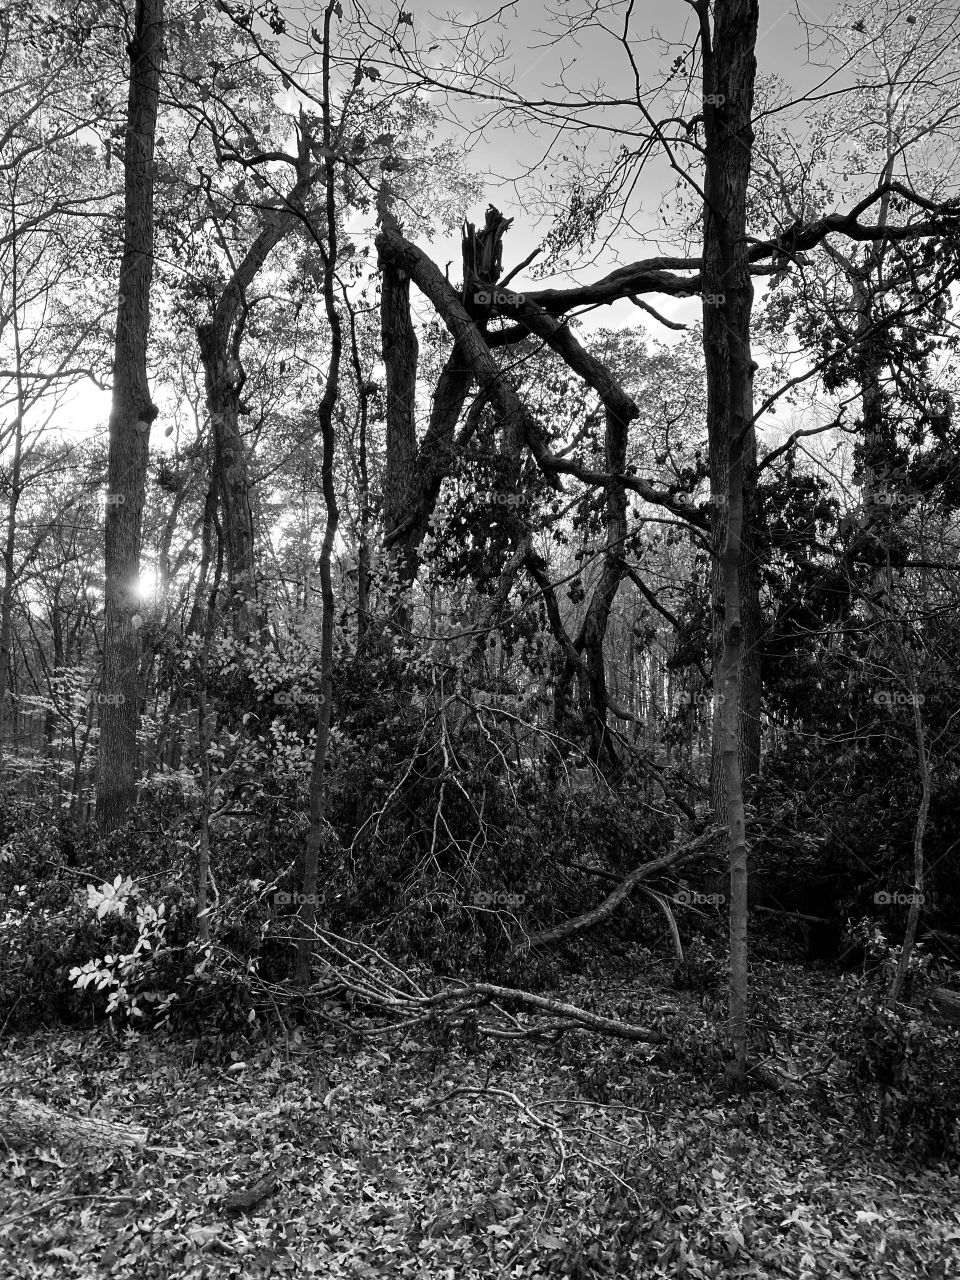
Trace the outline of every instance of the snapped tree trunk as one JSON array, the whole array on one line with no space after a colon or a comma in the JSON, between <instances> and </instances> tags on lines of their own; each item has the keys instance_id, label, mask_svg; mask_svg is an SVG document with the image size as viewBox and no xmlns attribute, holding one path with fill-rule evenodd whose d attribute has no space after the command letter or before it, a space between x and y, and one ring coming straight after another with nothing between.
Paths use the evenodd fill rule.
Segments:
<instances>
[{"instance_id":1,"label":"snapped tree trunk","mask_svg":"<svg viewBox=\"0 0 960 1280\"><path fill-rule=\"evenodd\" d=\"M109 438L108 482L105 522L105 611L97 787L97 823L104 832L114 829L129 817L136 793L140 647L137 631L141 540L150 426L158 412L150 398L146 366L154 240L153 184L155 139L163 42L163 0L136 0L133 36L129 45L130 69L124 161L125 198L124 247L121 263Z\"/></svg>"}]
</instances>

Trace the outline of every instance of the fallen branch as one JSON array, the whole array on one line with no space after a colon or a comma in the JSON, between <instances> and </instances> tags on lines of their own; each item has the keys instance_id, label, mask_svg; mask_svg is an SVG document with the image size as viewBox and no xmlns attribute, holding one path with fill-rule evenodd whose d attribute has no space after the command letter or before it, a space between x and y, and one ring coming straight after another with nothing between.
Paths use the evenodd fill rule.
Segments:
<instances>
[{"instance_id":1,"label":"fallen branch","mask_svg":"<svg viewBox=\"0 0 960 1280\"><path fill-rule=\"evenodd\" d=\"M630 895L642 881L664 869L694 860L713 848L722 830L718 825L710 828L688 844L636 868L595 908L550 929L530 935L524 944L530 948L540 947L560 940L590 928L608 918Z\"/></svg>"},{"instance_id":2,"label":"fallen branch","mask_svg":"<svg viewBox=\"0 0 960 1280\"><path fill-rule=\"evenodd\" d=\"M658 904L666 917L672 940L676 959L679 964L683 964L684 958L681 940L676 920L667 898L662 894L641 885L640 890Z\"/></svg>"},{"instance_id":3,"label":"fallen branch","mask_svg":"<svg viewBox=\"0 0 960 1280\"><path fill-rule=\"evenodd\" d=\"M644 1028L601 1016L562 1001L518 990L485 983L477 983L441 992L431 997L429 1003L434 1006L439 1006L451 1000L474 996L479 996L489 1000L510 1001L525 1007L564 1017L584 1027L627 1040L658 1044L667 1042L668 1038L664 1033L650 1028Z\"/></svg>"},{"instance_id":4,"label":"fallen branch","mask_svg":"<svg viewBox=\"0 0 960 1280\"><path fill-rule=\"evenodd\" d=\"M759 912L807 922L832 925L840 922L836 919L826 918L798 912L761 906L753 906L752 910Z\"/></svg>"}]
</instances>

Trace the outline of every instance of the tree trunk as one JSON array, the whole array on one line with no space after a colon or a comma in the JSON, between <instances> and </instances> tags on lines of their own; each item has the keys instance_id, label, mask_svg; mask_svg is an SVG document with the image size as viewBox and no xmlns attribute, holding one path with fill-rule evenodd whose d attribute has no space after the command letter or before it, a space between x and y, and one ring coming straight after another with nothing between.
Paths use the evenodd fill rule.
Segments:
<instances>
[{"instance_id":1,"label":"tree trunk","mask_svg":"<svg viewBox=\"0 0 960 1280\"><path fill-rule=\"evenodd\" d=\"M23 434L21 409L18 413L14 426L13 455L11 465L10 490L3 554L2 598L0 598L0 769L2 771L6 721L12 685L12 609L16 577L15 564L18 503L21 495L21 474ZM22 394L18 394L18 401L22 406Z\"/></svg>"},{"instance_id":2,"label":"tree trunk","mask_svg":"<svg viewBox=\"0 0 960 1280\"><path fill-rule=\"evenodd\" d=\"M207 406L212 430L216 486L223 517L223 533L229 597L228 606L237 636L259 638L262 627L257 601L254 522L250 496L249 467L245 444L239 430L239 403L242 381L238 361L231 356L225 331L219 324L198 326L198 338L205 375Z\"/></svg>"},{"instance_id":3,"label":"tree trunk","mask_svg":"<svg viewBox=\"0 0 960 1280\"><path fill-rule=\"evenodd\" d=\"M716 0L712 32L705 0L699 0L704 100L705 166L703 268L703 318L712 491L725 499L725 505L715 509L715 525L723 528L723 543L714 580L714 615L723 619L723 642L716 668L715 726L720 729L718 745L722 770L722 797L729 844L730 884L729 1033L732 1054L731 1077L743 1082L747 1068L748 964L747 923L747 851L743 789L743 773L755 772L759 754L759 707L741 706L741 689L752 699L760 687L749 669L757 660L755 554L752 532L755 516L755 451L750 334L753 294L746 239L746 200L753 146L752 111L756 70L757 0Z\"/></svg>"},{"instance_id":4,"label":"tree trunk","mask_svg":"<svg viewBox=\"0 0 960 1280\"><path fill-rule=\"evenodd\" d=\"M624 548L627 532L627 507L626 492L622 483L611 479L606 490L606 545L602 570L585 618L581 635L574 647L582 647L588 673L589 703L582 708L591 743L591 759L608 775L615 774L619 768L619 759L607 725L608 706L604 644L610 615L617 593L625 575ZM605 466L608 473L622 474L626 468L629 421L636 411L631 401L622 394L609 397L606 404Z\"/></svg>"},{"instance_id":5,"label":"tree trunk","mask_svg":"<svg viewBox=\"0 0 960 1280\"><path fill-rule=\"evenodd\" d=\"M703 270L703 337L706 365L709 460L713 504L712 555L713 650L714 672L721 668L729 624L723 606L726 587L725 544L729 536L727 480L731 446L738 432L737 457L742 493L742 517L738 579L740 638L737 675L739 696L737 727L740 777L746 781L760 772L761 684L759 657L761 622L757 552L757 451L753 417L750 330L753 293L747 266L746 197L753 147L752 111L756 66L757 0L718 0L714 8L713 49L703 0L698 6L704 50L704 111L706 146ZM711 750L711 800L717 819L725 820L727 777L721 707L714 699Z\"/></svg>"},{"instance_id":6,"label":"tree trunk","mask_svg":"<svg viewBox=\"0 0 960 1280\"><path fill-rule=\"evenodd\" d=\"M387 536L402 528L410 513L410 501L417 488L416 388L419 346L410 311L410 278L404 271L389 260L382 260L381 318L382 353L386 372L386 448L384 482L384 517ZM393 556L401 592L411 584L417 572L416 547L410 539L397 539L393 547ZM411 623L410 608L394 600L393 619L405 631Z\"/></svg>"},{"instance_id":7,"label":"tree trunk","mask_svg":"<svg viewBox=\"0 0 960 1280\"><path fill-rule=\"evenodd\" d=\"M254 521L250 494L249 461L239 426L240 396L244 378L240 354L247 319L247 292L275 248L295 229L311 181L310 158L311 130L301 115L296 164L296 181L285 198L285 207L265 214L257 235L224 288L210 321L198 326L197 335L204 368L207 406L212 426L219 493L223 514L227 575L237 634L262 639L265 623L257 598Z\"/></svg>"},{"instance_id":8,"label":"tree trunk","mask_svg":"<svg viewBox=\"0 0 960 1280\"><path fill-rule=\"evenodd\" d=\"M163 44L163 0L136 0L133 37L129 45L130 70L124 162L125 180L124 249L121 264L109 439L108 486L105 525L105 612L97 789L97 823L103 831L110 831L126 821L136 796L137 732L139 717L139 642L134 619L138 607L142 522L149 444L149 426L159 413L150 398L146 367L154 236L154 150Z\"/></svg>"},{"instance_id":9,"label":"tree trunk","mask_svg":"<svg viewBox=\"0 0 960 1280\"><path fill-rule=\"evenodd\" d=\"M910 653L904 641L899 623L895 629L912 705L922 791L914 832L914 880L913 891L903 943L896 971L892 981L887 1004L891 1010L895 1008L903 990L915 942L925 886L925 873L923 847L932 794L932 774L928 749L926 744L915 672L912 665Z\"/></svg>"},{"instance_id":10,"label":"tree trunk","mask_svg":"<svg viewBox=\"0 0 960 1280\"><path fill-rule=\"evenodd\" d=\"M334 11L340 7L336 0L329 0L324 12L322 68L323 140L326 226L324 235L313 233L323 261L323 290L326 316L330 329L330 351L325 389L318 410L322 447L321 473L326 517L326 523L319 564L322 608L321 629L321 701L317 718L316 741L310 781L310 823L305 850L303 885L304 900L296 963L296 981L304 986L309 982L311 951L316 919L315 903L318 880L320 852L324 843L325 808L324 777L332 713L332 686L335 603L332 581L332 556L339 519L334 483L335 440L334 413L338 400L342 343L342 326L335 299L338 247L335 175L330 107L331 26Z\"/></svg>"}]
</instances>

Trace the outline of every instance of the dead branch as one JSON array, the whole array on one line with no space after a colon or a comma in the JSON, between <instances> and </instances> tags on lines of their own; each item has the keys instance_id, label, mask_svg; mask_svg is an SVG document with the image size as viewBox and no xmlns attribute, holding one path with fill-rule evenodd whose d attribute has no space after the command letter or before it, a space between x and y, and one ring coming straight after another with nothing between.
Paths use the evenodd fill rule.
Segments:
<instances>
[{"instance_id":1,"label":"dead branch","mask_svg":"<svg viewBox=\"0 0 960 1280\"><path fill-rule=\"evenodd\" d=\"M714 847L721 829L717 827L711 827L690 843L634 869L598 906L587 912L552 928L529 936L525 945L531 948L547 945L588 929L608 918L627 898L641 882L667 867L681 865L702 856Z\"/></svg>"},{"instance_id":2,"label":"dead branch","mask_svg":"<svg viewBox=\"0 0 960 1280\"><path fill-rule=\"evenodd\" d=\"M662 1032L625 1023L598 1015L562 1001L513 989L485 983L476 983L463 987L441 992L432 997L429 1003L438 1006L452 999L461 999L469 995L514 1002L530 1008L565 1017L586 1028L627 1040L657 1044L666 1042L668 1037Z\"/></svg>"}]
</instances>

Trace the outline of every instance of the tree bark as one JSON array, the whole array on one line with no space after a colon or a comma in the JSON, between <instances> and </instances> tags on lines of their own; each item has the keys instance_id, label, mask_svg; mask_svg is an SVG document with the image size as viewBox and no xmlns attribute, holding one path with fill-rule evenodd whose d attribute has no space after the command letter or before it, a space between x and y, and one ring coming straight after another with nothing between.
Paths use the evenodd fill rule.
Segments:
<instances>
[{"instance_id":1,"label":"tree bark","mask_svg":"<svg viewBox=\"0 0 960 1280\"><path fill-rule=\"evenodd\" d=\"M125 822L135 801L140 690L139 671L140 646L134 619L138 608L142 520L149 446L149 427L159 412L150 399L146 367L154 236L154 150L163 44L163 0L136 0L133 37L129 45L130 69L124 161L125 184L124 247L121 263L111 416L109 426L108 490L105 523L105 614L97 788L97 824L106 832Z\"/></svg>"}]
</instances>

